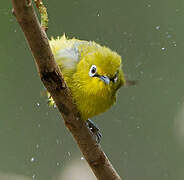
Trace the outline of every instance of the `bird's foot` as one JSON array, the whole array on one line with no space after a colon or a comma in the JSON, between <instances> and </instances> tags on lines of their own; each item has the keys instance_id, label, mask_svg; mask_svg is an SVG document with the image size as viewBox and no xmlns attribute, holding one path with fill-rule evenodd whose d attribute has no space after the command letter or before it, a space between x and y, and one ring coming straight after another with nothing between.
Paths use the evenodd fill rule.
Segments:
<instances>
[{"instance_id":1,"label":"bird's foot","mask_svg":"<svg viewBox=\"0 0 184 180\"><path fill-rule=\"evenodd\" d=\"M87 120L87 125L88 127L91 131L96 137L96 142L99 143L100 143L100 141L102 137L102 135L99 128L98 129L97 125L90 119Z\"/></svg>"}]
</instances>

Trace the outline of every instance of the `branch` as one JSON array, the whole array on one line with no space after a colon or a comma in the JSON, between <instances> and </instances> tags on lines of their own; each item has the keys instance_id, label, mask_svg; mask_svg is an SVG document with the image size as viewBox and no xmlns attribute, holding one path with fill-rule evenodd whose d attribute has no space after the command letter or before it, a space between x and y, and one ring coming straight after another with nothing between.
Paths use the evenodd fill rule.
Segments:
<instances>
[{"instance_id":1,"label":"branch","mask_svg":"<svg viewBox=\"0 0 184 180\"><path fill-rule=\"evenodd\" d=\"M100 180L119 180L121 179L112 166L110 162L101 148L99 144L96 143L96 141L91 132L87 127L85 121L82 120L78 111L76 107L73 103L70 92L64 81L61 73L55 61L49 45L48 40L46 33L42 29L32 5L32 0L12 0L13 8L13 12L17 20L23 31L28 43L34 57L38 72L42 81L44 85L50 93L54 100L64 120L66 126L72 134L85 158L96 176Z\"/></svg>"},{"instance_id":2,"label":"branch","mask_svg":"<svg viewBox=\"0 0 184 180\"><path fill-rule=\"evenodd\" d=\"M34 0L35 3L37 8L38 8L41 18L41 26L44 31L47 31L48 27L48 18L47 9L44 5L42 1L43 0Z\"/></svg>"}]
</instances>

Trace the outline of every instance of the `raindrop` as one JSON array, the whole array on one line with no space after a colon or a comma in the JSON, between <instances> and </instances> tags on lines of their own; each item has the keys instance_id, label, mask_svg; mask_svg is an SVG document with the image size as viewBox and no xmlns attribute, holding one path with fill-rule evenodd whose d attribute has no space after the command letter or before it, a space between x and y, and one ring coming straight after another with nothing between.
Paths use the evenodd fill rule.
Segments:
<instances>
[{"instance_id":1,"label":"raindrop","mask_svg":"<svg viewBox=\"0 0 184 180\"><path fill-rule=\"evenodd\" d=\"M155 29L158 30L160 29L160 26L156 26Z\"/></svg>"},{"instance_id":2,"label":"raindrop","mask_svg":"<svg viewBox=\"0 0 184 180\"><path fill-rule=\"evenodd\" d=\"M35 161L35 158L33 157L31 157L30 161L33 162Z\"/></svg>"},{"instance_id":3,"label":"raindrop","mask_svg":"<svg viewBox=\"0 0 184 180\"><path fill-rule=\"evenodd\" d=\"M57 138L56 140L56 144L59 144L59 140Z\"/></svg>"},{"instance_id":4,"label":"raindrop","mask_svg":"<svg viewBox=\"0 0 184 180\"><path fill-rule=\"evenodd\" d=\"M142 62L138 62L135 66L137 69L142 63Z\"/></svg>"},{"instance_id":5,"label":"raindrop","mask_svg":"<svg viewBox=\"0 0 184 180\"><path fill-rule=\"evenodd\" d=\"M84 157L79 158L82 160L84 160Z\"/></svg>"},{"instance_id":6,"label":"raindrop","mask_svg":"<svg viewBox=\"0 0 184 180\"><path fill-rule=\"evenodd\" d=\"M41 104L37 102L36 104L39 108L40 105Z\"/></svg>"},{"instance_id":7,"label":"raindrop","mask_svg":"<svg viewBox=\"0 0 184 180\"><path fill-rule=\"evenodd\" d=\"M61 144L61 140L57 139L56 140L56 144Z\"/></svg>"},{"instance_id":8,"label":"raindrop","mask_svg":"<svg viewBox=\"0 0 184 180\"><path fill-rule=\"evenodd\" d=\"M174 47L176 47L176 42L174 41L172 42Z\"/></svg>"},{"instance_id":9,"label":"raindrop","mask_svg":"<svg viewBox=\"0 0 184 180\"><path fill-rule=\"evenodd\" d=\"M36 177L36 175L34 173L32 176L32 179L35 179Z\"/></svg>"}]
</instances>

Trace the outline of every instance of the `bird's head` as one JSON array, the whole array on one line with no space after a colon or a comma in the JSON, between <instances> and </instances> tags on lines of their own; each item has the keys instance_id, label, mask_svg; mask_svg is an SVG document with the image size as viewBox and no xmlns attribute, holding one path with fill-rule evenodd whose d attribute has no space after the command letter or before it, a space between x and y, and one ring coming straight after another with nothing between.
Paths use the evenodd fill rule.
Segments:
<instances>
[{"instance_id":1,"label":"bird's head","mask_svg":"<svg viewBox=\"0 0 184 180\"><path fill-rule=\"evenodd\" d=\"M83 86L83 89L92 94L97 95L105 95L106 93L110 94L115 95L116 91L123 85L125 84L125 80L124 75L122 69L121 58L117 53L112 51L108 48L104 47L99 47L101 48L98 48L94 51L88 53L83 56L82 59L78 65L77 70L77 77L80 77L80 85Z\"/></svg>"}]
</instances>

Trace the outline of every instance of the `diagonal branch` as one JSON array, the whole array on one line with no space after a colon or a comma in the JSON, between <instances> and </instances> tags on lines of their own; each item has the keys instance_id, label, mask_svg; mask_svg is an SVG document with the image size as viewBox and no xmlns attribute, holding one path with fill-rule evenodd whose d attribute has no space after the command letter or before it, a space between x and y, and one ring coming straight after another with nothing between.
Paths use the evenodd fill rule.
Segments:
<instances>
[{"instance_id":1,"label":"diagonal branch","mask_svg":"<svg viewBox=\"0 0 184 180\"><path fill-rule=\"evenodd\" d=\"M45 32L41 27L32 5L32 0L12 0L13 7L13 11L16 18L23 31L30 48L34 57L38 72L42 81L44 85L50 93L54 100L60 112L63 117L66 126L72 134L85 158L96 176L100 180L119 180L121 179L112 166L110 162L102 150L100 146L96 143L95 139L92 134L86 126L86 123L80 117L80 115L72 101L71 94L64 81L61 73L55 61L49 45L47 36Z\"/></svg>"}]
</instances>

